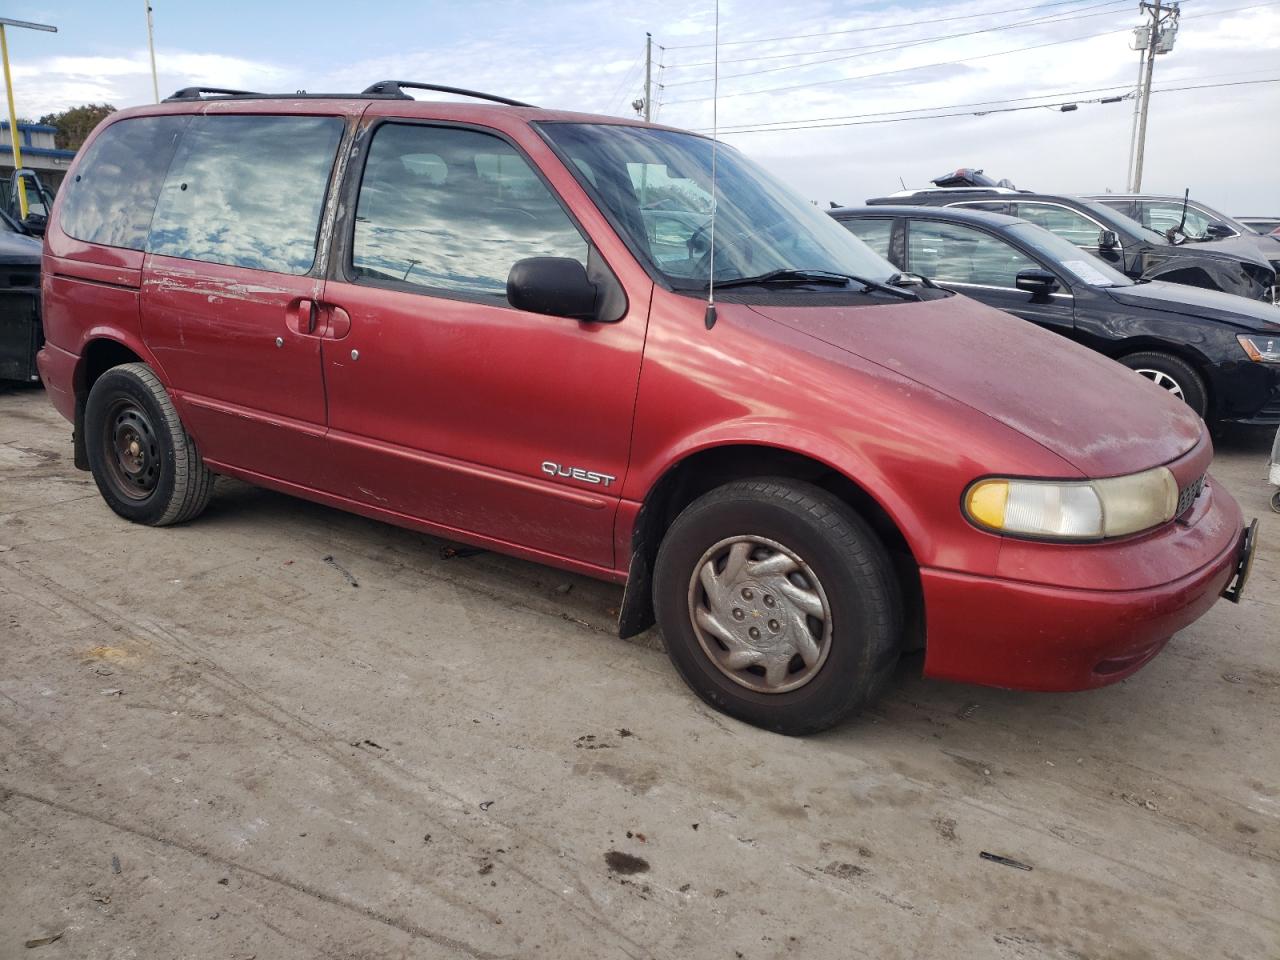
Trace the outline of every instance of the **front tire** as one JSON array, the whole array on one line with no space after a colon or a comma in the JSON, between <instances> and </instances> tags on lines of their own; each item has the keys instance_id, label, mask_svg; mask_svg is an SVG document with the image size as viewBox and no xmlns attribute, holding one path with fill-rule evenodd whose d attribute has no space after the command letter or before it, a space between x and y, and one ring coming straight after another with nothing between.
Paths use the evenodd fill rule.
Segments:
<instances>
[{"instance_id":1,"label":"front tire","mask_svg":"<svg viewBox=\"0 0 1280 960\"><path fill-rule=\"evenodd\" d=\"M656 612L670 660L695 693L715 708L754 725L788 735L812 733L835 725L870 702L891 672L901 648L902 594L886 549L868 525L836 497L813 485L782 478L729 482L694 501L675 520L662 542L655 566L654 591Z\"/></svg>"},{"instance_id":2,"label":"front tire","mask_svg":"<svg viewBox=\"0 0 1280 960\"><path fill-rule=\"evenodd\" d=\"M205 467L195 444L182 425L167 391L151 369L140 362L110 368L95 381L87 399L84 422L86 449L91 471L102 497L115 513L131 521L152 526L164 526L191 520L205 509L211 497L215 475Z\"/></svg>"},{"instance_id":3,"label":"front tire","mask_svg":"<svg viewBox=\"0 0 1280 960\"><path fill-rule=\"evenodd\" d=\"M1203 379L1190 364L1179 357L1158 351L1143 351L1120 358L1121 363L1155 383L1177 398L1182 400L1199 416L1204 420L1208 409L1208 393Z\"/></svg>"}]
</instances>

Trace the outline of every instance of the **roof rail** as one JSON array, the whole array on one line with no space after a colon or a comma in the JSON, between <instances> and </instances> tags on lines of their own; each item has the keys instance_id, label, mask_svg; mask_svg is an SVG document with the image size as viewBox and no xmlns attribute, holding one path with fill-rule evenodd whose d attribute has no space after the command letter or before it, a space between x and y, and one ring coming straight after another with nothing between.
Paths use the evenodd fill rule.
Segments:
<instances>
[{"instance_id":1,"label":"roof rail","mask_svg":"<svg viewBox=\"0 0 1280 960\"><path fill-rule=\"evenodd\" d=\"M164 102L184 100L195 100L204 99L204 94L213 94L223 96L246 96L255 97L264 95L256 92L233 89L213 87L192 86L180 89L166 98Z\"/></svg>"},{"instance_id":2,"label":"roof rail","mask_svg":"<svg viewBox=\"0 0 1280 960\"><path fill-rule=\"evenodd\" d=\"M905 190L890 194L891 197L905 197L926 194L955 194L960 193L1006 195L1029 192L1029 191L1003 187L969 187L935 187Z\"/></svg>"},{"instance_id":3,"label":"roof rail","mask_svg":"<svg viewBox=\"0 0 1280 960\"><path fill-rule=\"evenodd\" d=\"M535 105L501 96L455 87L409 81L387 80L374 83L361 92L366 95L397 95L410 98L403 88L425 90L451 94L490 101L510 106L531 107Z\"/></svg>"}]
</instances>

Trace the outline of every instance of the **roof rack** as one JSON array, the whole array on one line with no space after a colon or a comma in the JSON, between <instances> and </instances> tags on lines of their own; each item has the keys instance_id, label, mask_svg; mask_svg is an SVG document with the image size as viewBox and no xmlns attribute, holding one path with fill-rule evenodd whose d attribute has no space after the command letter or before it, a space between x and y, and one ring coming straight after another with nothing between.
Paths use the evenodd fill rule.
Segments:
<instances>
[{"instance_id":1,"label":"roof rack","mask_svg":"<svg viewBox=\"0 0 1280 960\"><path fill-rule=\"evenodd\" d=\"M449 86L408 81L388 80L372 84L360 93L312 93L302 90L291 93L266 93L216 87L192 86L179 89L163 102L215 99L286 99L301 98L324 99L350 99L369 98L399 100L409 100L414 99L403 88L427 90L485 100L511 106L532 107L532 104L496 95Z\"/></svg>"},{"instance_id":2,"label":"roof rack","mask_svg":"<svg viewBox=\"0 0 1280 960\"><path fill-rule=\"evenodd\" d=\"M366 95L388 95L409 98L403 88L433 91L485 100L511 106L530 107L535 105L501 96L456 87L410 81L387 80L372 84L362 92Z\"/></svg>"},{"instance_id":3,"label":"roof rack","mask_svg":"<svg viewBox=\"0 0 1280 960\"><path fill-rule=\"evenodd\" d=\"M935 187L905 190L890 194L891 197L905 197L923 194L933 194L937 193L952 194L965 193L991 195L1006 195L1029 192L1029 191L1003 187L969 187Z\"/></svg>"},{"instance_id":4,"label":"roof rack","mask_svg":"<svg viewBox=\"0 0 1280 960\"><path fill-rule=\"evenodd\" d=\"M264 96L264 94L241 90L215 87L192 86L180 89L165 99L165 102L183 100L204 99L204 94L213 94L221 96L236 96L259 97Z\"/></svg>"}]
</instances>

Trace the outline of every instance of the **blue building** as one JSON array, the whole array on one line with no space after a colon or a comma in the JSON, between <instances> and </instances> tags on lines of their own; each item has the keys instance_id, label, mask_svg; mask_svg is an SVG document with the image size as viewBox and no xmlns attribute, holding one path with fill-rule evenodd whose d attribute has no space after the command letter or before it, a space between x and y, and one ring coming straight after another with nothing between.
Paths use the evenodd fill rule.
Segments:
<instances>
[{"instance_id":1,"label":"blue building","mask_svg":"<svg viewBox=\"0 0 1280 960\"><path fill-rule=\"evenodd\" d=\"M45 187L55 193L76 153L72 150L57 148L55 144L56 128L52 125L20 122L18 126L20 148L24 167L36 170ZM8 179L13 174L14 166L10 125L6 120L0 123L0 178Z\"/></svg>"}]
</instances>

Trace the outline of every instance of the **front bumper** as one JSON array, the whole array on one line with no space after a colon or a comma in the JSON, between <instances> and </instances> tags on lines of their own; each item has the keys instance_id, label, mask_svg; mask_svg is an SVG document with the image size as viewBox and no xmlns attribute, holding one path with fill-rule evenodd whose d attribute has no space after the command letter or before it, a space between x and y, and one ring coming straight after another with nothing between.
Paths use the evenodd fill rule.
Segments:
<instances>
[{"instance_id":1,"label":"front bumper","mask_svg":"<svg viewBox=\"0 0 1280 960\"><path fill-rule=\"evenodd\" d=\"M1140 561L1133 550L1149 551L1152 558L1167 560L1171 550L1182 550L1184 560L1196 551L1187 551L1188 544L1208 546L1197 530L1201 523L1228 524L1235 533L1196 558L1200 561L1185 573L1166 582L1137 589L1091 589L1025 582L928 568L920 570L928 623L924 675L951 680L1035 691L1072 691L1104 686L1130 676L1157 655L1173 634L1197 620L1231 587L1237 600L1252 556L1254 540L1245 530L1238 505L1215 483L1212 498L1194 525L1171 524L1169 529L1140 543L1116 544L1127 551L1127 562ZM1064 559L1074 547L1063 544Z\"/></svg>"}]
</instances>

